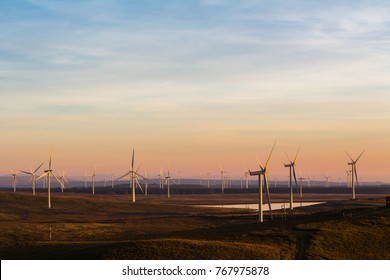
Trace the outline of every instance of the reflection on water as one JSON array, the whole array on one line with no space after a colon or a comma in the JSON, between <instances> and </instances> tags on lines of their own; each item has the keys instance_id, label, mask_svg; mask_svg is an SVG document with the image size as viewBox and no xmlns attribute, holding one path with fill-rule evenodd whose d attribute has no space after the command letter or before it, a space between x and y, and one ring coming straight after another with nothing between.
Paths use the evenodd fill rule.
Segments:
<instances>
[{"instance_id":1,"label":"reflection on water","mask_svg":"<svg viewBox=\"0 0 390 280\"><path fill-rule=\"evenodd\" d=\"M205 207L224 208L230 208L247 209L258 210L258 204L226 204L224 205L196 205L199 207ZM272 203L271 206L272 210L289 209L290 207L290 203ZM293 203L293 208L309 206L325 203L326 202L297 202ZM263 204L263 211L268 211L269 209L268 204Z\"/></svg>"}]
</instances>

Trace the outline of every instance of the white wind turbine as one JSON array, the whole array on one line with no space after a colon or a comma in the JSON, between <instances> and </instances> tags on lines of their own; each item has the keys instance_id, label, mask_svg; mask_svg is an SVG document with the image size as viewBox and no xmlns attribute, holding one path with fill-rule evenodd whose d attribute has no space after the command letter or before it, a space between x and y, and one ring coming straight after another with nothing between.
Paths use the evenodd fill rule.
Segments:
<instances>
[{"instance_id":1,"label":"white wind turbine","mask_svg":"<svg viewBox=\"0 0 390 280\"><path fill-rule=\"evenodd\" d=\"M164 188L164 177L166 176L164 176L162 168L160 168L160 171L158 175L159 181L159 188L162 189Z\"/></svg>"},{"instance_id":2,"label":"white wind turbine","mask_svg":"<svg viewBox=\"0 0 390 280\"><path fill-rule=\"evenodd\" d=\"M26 174L31 175L32 189L33 195L35 195L36 181L36 173L41 167L44 163L44 162L38 166L34 171L30 168L30 172L26 171L20 170L19 171Z\"/></svg>"},{"instance_id":3,"label":"white wind turbine","mask_svg":"<svg viewBox=\"0 0 390 280\"><path fill-rule=\"evenodd\" d=\"M16 192L16 176L18 171L14 171L13 169L10 169L11 173L13 179L12 180L13 191Z\"/></svg>"},{"instance_id":4,"label":"white wind turbine","mask_svg":"<svg viewBox=\"0 0 390 280\"><path fill-rule=\"evenodd\" d=\"M248 171L245 171L244 175L245 181L245 188L248 189L249 187L249 183L250 175Z\"/></svg>"},{"instance_id":5,"label":"white wind turbine","mask_svg":"<svg viewBox=\"0 0 390 280\"><path fill-rule=\"evenodd\" d=\"M176 172L177 176L177 181L179 186L180 184L180 177L181 179L180 174L183 172L181 170L177 170Z\"/></svg>"},{"instance_id":6,"label":"white wind turbine","mask_svg":"<svg viewBox=\"0 0 390 280\"><path fill-rule=\"evenodd\" d=\"M145 196L149 195L148 194L148 181L147 172L145 169L145 176L143 177L145 184Z\"/></svg>"},{"instance_id":7,"label":"white wind turbine","mask_svg":"<svg viewBox=\"0 0 390 280\"><path fill-rule=\"evenodd\" d=\"M65 176L65 171L62 171L62 173L60 173L59 179L61 187L61 191L63 192L65 187L65 183L69 183Z\"/></svg>"},{"instance_id":8,"label":"white wind turbine","mask_svg":"<svg viewBox=\"0 0 390 280\"><path fill-rule=\"evenodd\" d=\"M323 175L325 180L324 183L324 185L327 189L329 186L329 179L330 177L326 175Z\"/></svg>"},{"instance_id":9,"label":"white wind turbine","mask_svg":"<svg viewBox=\"0 0 390 280\"><path fill-rule=\"evenodd\" d=\"M291 162L288 164L284 164L285 167L289 167L289 179L290 197L290 210L293 210L293 192L292 179L294 176L294 179L296 187L298 187L296 175L295 169L295 165L296 161L300 148L299 148L293 161L290 160L287 154L286 155L288 159Z\"/></svg>"},{"instance_id":10,"label":"white wind turbine","mask_svg":"<svg viewBox=\"0 0 390 280\"><path fill-rule=\"evenodd\" d=\"M170 183L173 182L174 184L178 184L171 178L170 173L170 167L168 166L167 176L165 177L165 181L167 184L167 188L168 198L170 198Z\"/></svg>"},{"instance_id":11,"label":"white wind turbine","mask_svg":"<svg viewBox=\"0 0 390 280\"><path fill-rule=\"evenodd\" d=\"M349 188L350 186L350 178L352 170L351 172L351 170L347 170L346 173L347 178L346 183L346 187Z\"/></svg>"},{"instance_id":12,"label":"white wind turbine","mask_svg":"<svg viewBox=\"0 0 390 280\"><path fill-rule=\"evenodd\" d=\"M262 203L263 199L263 194L262 190L263 186L263 179L265 184L268 203L270 214L271 220L273 219L271 206L269 190L267 175L268 173L268 165L273 151L276 144L276 142L275 142L272 148L268 158L264 167L262 167L262 166L258 158L257 158L260 170L256 171L249 171L250 176L258 176L259 183L258 202L259 217L258 219L261 224L263 221L263 207Z\"/></svg>"},{"instance_id":13,"label":"white wind turbine","mask_svg":"<svg viewBox=\"0 0 390 280\"><path fill-rule=\"evenodd\" d=\"M300 183L300 193L299 197L302 198L303 196L302 185L302 181L307 179L303 177L302 178L302 174L300 170L300 177L298 179Z\"/></svg>"},{"instance_id":14,"label":"white wind turbine","mask_svg":"<svg viewBox=\"0 0 390 280\"><path fill-rule=\"evenodd\" d=\"M47 180L46 179L47 184L48 196L48 208L51 209L51 179L51 174L60 184L60 181L54 173L52 169L52 146L50 150L49 168L46 170L44 170L44 173L39 177L36 179L38 180L46 176Z\"/></svg>"},{"instance_id":15,"label":"white wind turbine","mask_svg":"<svg viewBox=\"0 0 390 280\"><path fill-rule=\"evenodd\" d=\"M142 188L139 183L137 179L137 176L144 177L137 173L139 168L135 171L134 170L134 148L133 150L132 157L131 168L127 173L117 179L116 180L116 181L126 177L129 177L130 181L130 187L132 190L132 201L135 202L136 200L136 190L135 192L136 187L135 185L136 183L141 190L143 192Z\"/></svg>"},{"instance_id":16,"label":"white wind turbine","mask_svg":"<svg viewBox=\"0 0 390 280\"><path fill-rule=\"evenodd\" d=\"M358 178L357 173L356 164L362 155L363 155L364 151L364 149L359 156L358 156L356 160L353 160L351 156L346 152L348 156L351 160L352 161L347 164L350 165L351 165L351 179L352 195L352 199L355 199L356 197L356 193L355 178L356 180L356 185L358 185Z\"/></svg>"},{"instance_id":17,"label":"white wind turbine","mask_svg":"<svg viewBox=\"0 0 390 280\"><path fill-rule=\"evenodd\" d=\"M95 185L96 169L96 164L95 166L92 174L88 176L91 176L92 184L92 192L93 196L95 193Z\"/></svg>"},{"instance_id":18,"label":"white wind turbine","mask_svg":"<svg viewBox=\"0 0 390 280\"><path fill-rule=\"evenodd\" d=\"M225 183L225 178L226 178L224 174L228 173L227 172L223 170L223 169L220 163L219 162L219 166L221 175L221 191L223 195L224 193L225 185L226 181Z\"/></svg>"}]
</instances>

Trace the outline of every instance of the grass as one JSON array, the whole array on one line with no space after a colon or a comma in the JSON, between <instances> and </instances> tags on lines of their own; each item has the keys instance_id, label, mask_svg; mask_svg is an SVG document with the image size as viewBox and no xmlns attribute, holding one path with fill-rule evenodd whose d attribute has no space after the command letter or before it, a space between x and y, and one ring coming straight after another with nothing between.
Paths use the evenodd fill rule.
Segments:
<instances>
[{"instance_id":1,"label":"grass","mask_svg":"<svg viewBox=\"0 0 390 280\"><path fill-rule=\"evenodd\" d=\"M334 201L324 204L302 208L297 208L284 219L283 211L274 211L275 220L271 222L265 213L265 223L257 224L257 215L254 211L194 207L190 205L228 202L249 203L256 200L256 194L234 195L206 195L176 196L170 200L158 195L142 197L135 203L131 203L128 195L95 195L64 193L53 194L52 204L55 209L47 209L47 201L44 194L33 195L25 193L0 192L0 259L390 259L390 209L384 207L384 198Z\"/></svg>"}]
</instances>

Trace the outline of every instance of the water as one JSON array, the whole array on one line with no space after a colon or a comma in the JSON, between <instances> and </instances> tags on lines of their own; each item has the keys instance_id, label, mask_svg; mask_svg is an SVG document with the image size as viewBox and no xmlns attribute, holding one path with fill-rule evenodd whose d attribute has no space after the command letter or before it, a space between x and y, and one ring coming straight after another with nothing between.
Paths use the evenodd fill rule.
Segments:
<instances>
[{"instance_id":1,"label":"water","mask_svg":"<svg viewBox=\"0 0 390 280\"><path fill-rule=\"evenodd\" d=\"M258 204L226 204L224 205L195 205L198 207L205 207L222 208L243 209L259 210L258 209ZM271 203L271 207L273 211L274 210L289 209L290 205L290 203ZM294 208L310 206L324 203L326 202L296 202L292 204ZM263 211L269 211L269 209L268 204L263 204Z\"/></svg>"}]
</instances>

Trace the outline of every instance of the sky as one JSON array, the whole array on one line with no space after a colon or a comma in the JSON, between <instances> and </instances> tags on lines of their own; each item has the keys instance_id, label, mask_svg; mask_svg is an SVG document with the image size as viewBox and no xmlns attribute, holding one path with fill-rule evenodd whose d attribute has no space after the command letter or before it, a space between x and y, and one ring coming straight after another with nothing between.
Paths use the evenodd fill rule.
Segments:
<instances>
[{"instance_id":1,"label":"sky","mask_svg":"<svg viewBox=\"0 0 390 280\"><path fill-rule=\"evenodd\" d=\"M135 165L153 177L162 168L183 178L206 177L207 171L219 179L219 164L234 178L240 178L247 169L257 170L256 155L264 163L273 144L277 141L269 166L271 178L287 179L288 169L283 166L301 148L297 161L297 169L303 176L321 179L326 175L333 181L346 180L347 150L354 159L365 150L357 165L360 179L364 181L390 181L390 3L386 1L302 1L255 0L122 1L90 1L0 0L0 174L10 174L9 169L27 169L49 161L49 148L53 145L53 169L66 170L68 175L80 176L97 166L97 175L125 173L130 168L131 154L135 148Z\"/></svg>"}]
</instances>

